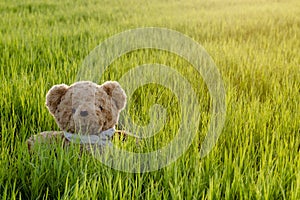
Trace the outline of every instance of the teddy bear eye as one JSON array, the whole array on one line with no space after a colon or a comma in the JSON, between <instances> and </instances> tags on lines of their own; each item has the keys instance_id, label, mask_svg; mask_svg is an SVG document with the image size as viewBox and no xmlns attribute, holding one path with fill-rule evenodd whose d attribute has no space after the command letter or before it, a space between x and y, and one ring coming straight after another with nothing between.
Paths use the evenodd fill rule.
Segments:
<instances>
[{"instance_id":1,"label":"teddy bear eye","mask_svg":"<svg viewBox=\"0 0 300 200\"><path fill-rule=\"evenodd\" d=\"M99 107L102 112L103 108L103 107L100 105Z\"/></svg>"}]
</instances>

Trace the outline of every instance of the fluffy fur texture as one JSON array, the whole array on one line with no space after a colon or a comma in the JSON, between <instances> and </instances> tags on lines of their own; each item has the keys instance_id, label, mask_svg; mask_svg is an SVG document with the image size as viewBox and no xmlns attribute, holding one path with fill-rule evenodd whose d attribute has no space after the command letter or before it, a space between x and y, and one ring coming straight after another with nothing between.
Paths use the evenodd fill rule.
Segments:
<instances>
[{"instance_id":1,"label":"fluffy fur texture","mask_svg":"<svg viewBox=\"0 0 300 200\"><path fill-rule=\"evenodd\" d=\"M46 99L46 105L51 114L52 114L61 130L71 133L78 133L84 135L98 135L103 131L107 130L114 127L118 121L120 111L126 106L126 94L117 81L108 81L101 85L98 85L89 81L80 81L69 86L64 84L56 85L51 88L47 94ZM41 137L37 136L31 137L28 141L29 148L31 149L37 138L49 139L51 137L49 132L46 133L42 132ZM57 133L53 136L57 137Z\"/></svg>"}]
</instances>

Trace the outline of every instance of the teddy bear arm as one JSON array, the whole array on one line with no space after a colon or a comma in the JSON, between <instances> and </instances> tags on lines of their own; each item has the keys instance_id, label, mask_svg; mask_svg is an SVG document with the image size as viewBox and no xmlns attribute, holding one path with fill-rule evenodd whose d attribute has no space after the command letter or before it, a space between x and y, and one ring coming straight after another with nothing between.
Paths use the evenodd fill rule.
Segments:
<instances>
[{"instance_id":1,"label":"teddy bear arm","mask_svg":"<svg viewBox=\"0 0 300 200\"><path fill-rule=\"evenodd\" d=\"M45 144L49 144L54 143L60 141L64 139L64 132L62 131L45 131L35 135L31 136L27 141L28 149L31 151L37 145Z\"/></svg>"}]
</instances>

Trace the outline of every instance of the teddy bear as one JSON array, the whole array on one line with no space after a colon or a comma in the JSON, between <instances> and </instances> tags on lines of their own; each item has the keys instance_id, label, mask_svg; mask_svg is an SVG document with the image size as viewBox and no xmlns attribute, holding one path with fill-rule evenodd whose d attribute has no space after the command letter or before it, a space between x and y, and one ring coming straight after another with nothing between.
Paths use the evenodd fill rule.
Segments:
<instances>
[{"instance_id":1,"label":"teddy bear","mask_svg":"<svg viewBox=\"0 0 300 200\"><path fill-rule=\"evenodd\" d=\"M126 104L126 94L117 81L108 81L101 85L99 85L90 81L79 81L69 86L65 84L54 85L48 92L46 96L46 106L54 118L61 131L46 131L30 137L27 141L29 150L32 150L35 145L48 142L52 143L62 138L64 145L68 145L73 142L86 147L86 149L91 150L90 148L101 150L103 147L111 145L111 139L115 132L115 125L117 124L121 110L123 110Z\"/></svg>"}]
</instances>

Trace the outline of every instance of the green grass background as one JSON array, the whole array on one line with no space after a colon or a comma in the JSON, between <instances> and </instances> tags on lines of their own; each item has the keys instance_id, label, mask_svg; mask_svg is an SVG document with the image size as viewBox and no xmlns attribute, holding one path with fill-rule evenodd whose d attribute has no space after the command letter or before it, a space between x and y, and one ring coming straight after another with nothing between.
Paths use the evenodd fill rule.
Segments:
<instances>
[{"instance_id":1,"label":"green grass background","mask_svg":"<svg viewBox=\"0 0 300 200\"><path fill-rule=\"evenodd\" d=\"M0 5L0 127L0 198L7 199L214 199L300 199L300 88L300 2L296 0L238 0L224 1L218 0L202 1L184 0L148 1L128 0L124 1L94 0L60 1L48 0L44 1L32 0L1 0ZM186 76L198 92L203 112L197 136L188 150L175 162L164 168L154 172L138 174L132 174L118 171L105 166L88 154L78 155L78 146L64 151L60 146L41 149L38 154L29 156L25 142L28 137L41 131L58 129L53 118L48 112L45 106L45 95L52 85L62 83L72 84L76 79L77 72L85 56L104 39L117 33L133 28L150 26L170 28L190 36L204 47L214 60L222 75L226 89L227 115L225 126L216 146L206 158L200 158L199 149L203 140L209 119L209 94L200 76L194 73L187 62L170 53L150 50L132 52L114 62L102 81L109 79L118 79L126 69L145 63L162 63L173 67ZM172 92L152 85L141 88L136 94L132 110L132 118L141 123L147 123L147 107L156 102L169 107L169 119L165 129L158 135L158 139L152 138L141 144L141 149L135 149L135 143L130 140L124 145L117 142L121 147L141 151L154 150L170 140L178 127L179 119L176 113L178 102L172 98Z\"/></svg>"}]
</instances>

